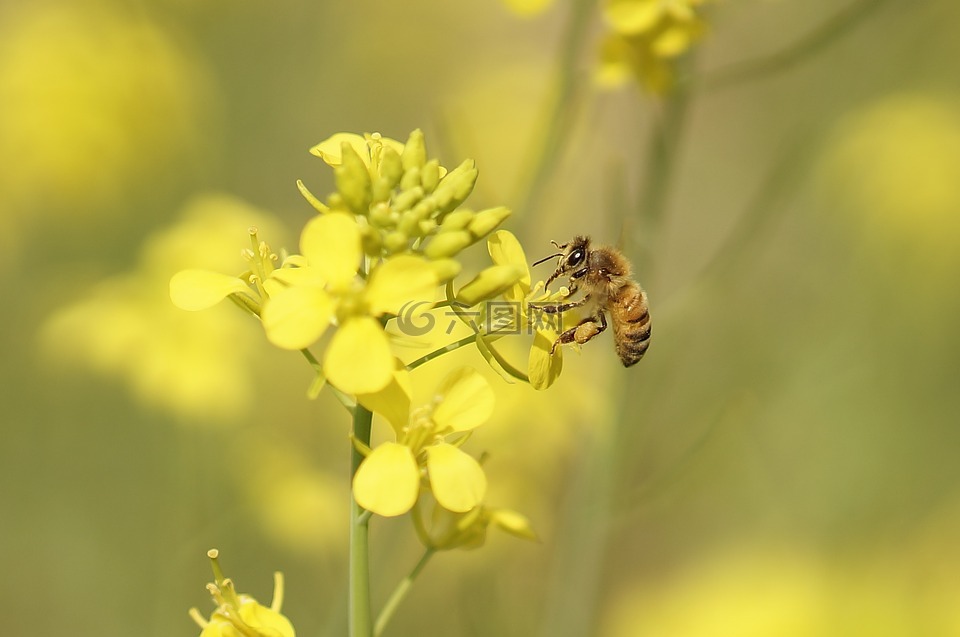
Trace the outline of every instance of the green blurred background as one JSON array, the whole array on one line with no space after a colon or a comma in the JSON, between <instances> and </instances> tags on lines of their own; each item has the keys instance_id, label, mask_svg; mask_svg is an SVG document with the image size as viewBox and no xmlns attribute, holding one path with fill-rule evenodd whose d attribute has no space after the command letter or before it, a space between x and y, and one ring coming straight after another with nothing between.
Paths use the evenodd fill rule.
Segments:
<instances>
[{"instance_id":1,"label":"green blurred background","mask_svg":"<svg viewBox=\"0 0 960 637\"><path fill-rule=\"evenodd\" d=\"M631 86L608 92L590 82L604 25L597 4L556 1L527 17L501 2L115 1L0 4L0 261L4 299L0 473L0 605L6 634L196 635L186 609L208 610L206 549L215 546L240 590L269 601L273 569L287 575L285 610L301 635L345 635L348 419L332 397L304 398L311 371L297 355L270 349L259 327L229 307L194 316L170 307L165 286L172 272L192 265L239 272L247 225L256 224L274 248L291 247L312 210L296 190L298 177L321 196L333 187L328 168L305 150L337 131L377 132L402 140L417 126L426 130L429 152L450 167L471 156L481 172L472 207L507 205L530 260L549 254L549 241L583 233L623 246L651 298L655 340L644 362L624 372L606 334L567 359L562 379L546 393L498 383L498 414L470 444L490 451L491 500L528 514L543 541L536 545L493 533L483 549L436 556L389 627L388 635L584 635L619 636L960 635L960 294L960 5L949 0L867 2L730 0L707 8L709 30L686 61L692 88L666 99ZM418 558L416 539L406 519L372 524L373 598L377 608ZM484 363L467 348L422 375L425 388L452 365ZM542 141L554 120L562 134L547 148ZM555 100L564 77L572 90Z\"/></svg>"}]
</instances>

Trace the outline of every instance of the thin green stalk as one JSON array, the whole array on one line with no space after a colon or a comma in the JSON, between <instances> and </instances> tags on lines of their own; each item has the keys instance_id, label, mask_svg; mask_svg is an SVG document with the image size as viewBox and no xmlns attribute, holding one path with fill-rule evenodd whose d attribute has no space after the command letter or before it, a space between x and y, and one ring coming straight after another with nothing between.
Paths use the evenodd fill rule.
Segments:
<instances>
[{"instance_id":1,"label":"thin green stalk","mask_svg":"<svg viewBox=\"0 0 960 637\"><path fill-rule=\"evenodd\" d=\"M682 134L691 102L689 92L678 86L676 91L663 101L659 118L654 122L647 148L644 177L641 183L642 193L638 200L636 214L638 228L632 234L632 247L643 255L652 254L651 247L656 244L668 203L668 199L673 183ZM651 265L640 260L640 270L646 272Z\"/></svg>"},{"instance_id":2,"label":"thin green stalk","mask_svg":"<svg viewBox=\"0 0 960 637\"><path fill-rule=\"evenodd\" d=\"M578 637L595 633L595 616L599 601L604 561L607 550L607 542L616 469L611 461L616 452L613 432L597 429L587 443L576 474L568 479L569 488L561 516L555 561L547 594L547 607L541 632L544 637Z\"/></svg>"},{"instance_id":3,"label":"thin green stalk","mask_svg":"<svg viewBox=\"0 0 960 637\"><path fill-rule=\"evenodd\" d=\"M693 80L702 91L713 91L760 79L780 72L805 61L843 36L883 4L887 0L859 0L849 5L800 39L777 52L767 56L730 64L712 72L705 73L699 81Z\"/></svg>"},{"instance_id":4,"label":"thin green stalk","mask_svg":"<svg viewBox=\"0 0 960 637\"><path fill-rule=\"evenodd\" d=\"M435 553L435 549L427 548L418 562L413 569L398 585L380 613L376 621L373 633L374 637L381 637L387 625L400 604L408 593L417 577Z\"/></svg>"},{"instance_id":5,"label":"thin green stalk","mask_svg":"<svg viewBox=\"0 0 960 637\"><path fill-rule=\"evenodd\" d=\"M406 365L406 370L410 371L442 355L468 345L473 344L476 340L476 334L471 334L455 342L437 349Z\"/></svg>"},{"instance_id":6,"label":"thin green stalk","mask_svg":"<svg viewBox=\"0 0 960 637\"><path fill-rule=\"evenodd\" d=\"M349 637L372 637L371 619L368 538L370 517L351 496L350 538L349 555ZM372 413L357 403L353 412L353 437L369 448L371 435ZM355 446L351 444L351 476L355 475L364 457Z\"/></svg>"},{"instance_id":7,"label":"thin green stalk","mask_svg":"<svg viewBox=\"0 0 960 637\"><path fill-rule=\"evenodd\" d=\"M527 177L522 180L526 193L521 207L527 219L531 219L540 197L560 157L562 142L568 133L580 102L580 93L577 89L578 62L588 38L591 23L590 16L596 5L595 0L573 0L560 52L560 58L550 103L541 119L546 124L538 139L526 172Z\"/></svg>"}]
</instances>

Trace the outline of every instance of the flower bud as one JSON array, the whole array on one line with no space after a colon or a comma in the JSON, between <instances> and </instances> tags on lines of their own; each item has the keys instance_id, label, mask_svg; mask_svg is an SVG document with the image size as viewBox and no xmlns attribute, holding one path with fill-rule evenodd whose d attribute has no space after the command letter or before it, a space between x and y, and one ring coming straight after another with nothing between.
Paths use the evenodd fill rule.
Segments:
<instances>
[{"instance_id":1,"label":"flower bud","mask_svg":"<svg viewBox=\"0 0 960 637\"><path fill-rule=\"evenodd\" d=\"M432 233L436 230L437 226L436 220L427 218L429 219L424 219L418 222L419 236L426 236Z\"/></svg>"},{"instance_id":2,"label":"flower bud","mask_svg":"<svg viewBox=\"0 0 960 637\"><path fill-rule=\"evenodd\" d=\"M404 147L401 157L403 170L408 171L414 168L420 169L426 162L426 151L424 135L420 128L412 131Z\"/></svg>"},{"instance_id":3,"label":"flower bud","mask_svg":"<svg viewBox=\"0 0 960 637\"><path fill-rule=\"evenodd\" d=\"M468 229L476 240L490 233L511 214L511 210L505 207L498 207L481 211L476 214L470 223Z\"/></svg>"},{"instance_id":4,"label":"flower bud","mask_svg":"<svg viewBox=\"0 0 960 637\"><path fill-rule=\"evenodd\" d=\"M388 182L391 188L396 187L404 173L401 157L393 148L386 146L383 148L379 170L380 176Z\"/></svg>"},{"instance_id":5,"label":"flower bud","mask_svg":"<svg viewBox=\"0 0 960 637\"><path fill-rule=\"evenodd\" d=\"M421 187L421 172L419 167L415 167L406 170L400 180L400 189L405 191L417 187Z\"/></svg>"},{"instance_id":6,"label":"flower bud","mask_svg":"<svg viewBox=\"0 0 960 637\"><path fill-rule=\"evenodd\" d=\"M408 190L405 190L395 197L393 203L393 208L399 212L407 211L423 198L424 193L421 187L417 186Z\"/></svg>"},{"instance_id":7,"label":"flower bud","mask_svg":"<svg viewBox=\"0 0 960 637\"><path fill-rule=\"evenodd\" d=\"M372 201L378 203L388 201L393 192L393 186L385 177L379 176L374 178L372 184Z\"/></svg>"},{"instance_id":8,"label":"flower bud","mask_svg":"<svg viewBox=\"0 0 960 637\"><path fill-rule=\"evenodd\" d=\"M453 259L444 259L430 260L429 264L436 274L440 284L446 283L456 277L462 269L461 263Z\"/></svg>"},{"instance_id":9,"label":"flower bud","mask_svg":"<svg viewBox=\"0 0 960 637\"><path fill-rule=\"evenodd\" d=\"M356 214L363 215L367 214L371 199L371 177L366 165L354 149L349 143L345 142L341 144L342 163L334 169L337 188L345 203L350 210Z\"/></svg>"},{"instance_id":10,"label":"flower bud","mask_svg":"<svg viewBox=\"0 0 960 637\"><path fill-rule=\"evenodd\" d=\"M453 210L463 203L473 190L478 174L474 161L468 159L444 176L433 193L433 197L437 204L437 208L443 213Z\"/></svg>"},{"instance_id":11,"label":"flower bud","mask_svg":"<svg viewBox=\"0 0 960 637\"><path fill-rule=\"evenodd\" d=\"M424 250L424 254L431 259L436 259L452 257L474 242L469 232L461 230L459 231L447 232L439 234L432 238Z\"/></svg>"},{"instance_id":12,"label":"flower bud","mask_svg":"<svg viewBox=\"0 0 960 637\"><path fill-rule=\"evenodd\" d=\"M443 217L440 228L440 232L456 231L466 229L476 214L472 211L467 209L460 209L449 213Z\"/></svg>"},{"instance_id":13,"label":"flower bud","mask_svg":"<svg viewBox=\"0 0 960 637\"><path fill-rule=\"evenodd\" d=\"M386 251L391 254L404 251L406 250L408 238L407 234L400 231L392 231L385 236L383 240L383 245Z\"/></svg>"},{"instance_id":14,"label":"flower bud","mask_svg":"<svg viewBox=\"0 0 960 637\"><path fill-rule=\"evenodd\" d=\"M371 207L369 215L370 224L379 228L388 228L394 226L396 222L395 215L386 203L381 202Z\"/></svg>"},{"instance_id":15,"label":"flower bud","mask_svg":"<svg viewBox=\"0 0 960 637\"><path fill-rule=\"evenodd\" d=\"M481 272L461 289L457 295L457 300L472 306L484 300L496 297L519 281L527 273L518 265L496 265L487 268ZM439 235L439 238L447 235Z\"/></svg>"},{"instance_id":16,"label":"flower bud","mask_svg":"<svg viewBox=\"0 0 960 637\"><path fill-rule=\"evenodd\" d=\"M425 191L429 193L433 192L439 183L440 179L440 168L439 161L434 159L425 163L421 171L421 183Z\"/></svg>"}]
</instances>

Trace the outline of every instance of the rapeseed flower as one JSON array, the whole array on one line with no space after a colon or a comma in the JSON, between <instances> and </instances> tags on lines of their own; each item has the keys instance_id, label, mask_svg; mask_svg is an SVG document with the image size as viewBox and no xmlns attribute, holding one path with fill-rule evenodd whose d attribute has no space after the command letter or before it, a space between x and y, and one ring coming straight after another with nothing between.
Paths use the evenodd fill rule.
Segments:
<instances>
[{"instance_id":1,"label":"rapeseed flower","mask_svg":"<svg viewBox=\"0 0 960 637\"><path fill-rule=\"evenodd\" d=\"M171 298L182 309L199 311L228 297L260 318L270 342L281 348L304 350L322 338L331 325L337 328L323 352L322 376L341 392L357 395L377 393L390 385L397 364L383 325L406 305L417 303L425 309L435 300L437 285L455 277L461 269L455 257L461 250L487 235L509 216L510 210L500 207L475 212L458 208L472 190L478 173L470 159L449 172L435 160L427 160L422 132L415 130L405 144L377 135L337 134L310 150L334 168L337 190L323 203L299 182L300 191L320 214L308 222L301 235L300 253L281 260L252 234L253 248L245 254L256 266L239 277L195 270L178 273L171 281Z\"/></svg>"},{"instance_id":2,"label":"rapeseed flower","mask_svg":"<svg viewBox=\"0 0 960 637\"><path fill-rule=\"evenodd\" d=\"M224 578L218 562L218 551L214 548L207 553L211 560L215 576L215 582L208 584L207 588L217 607L209 620L205 620L195 608L190 610L190 615L201 628L200 637L295 637L295 631L290 621L280 613L283 599L283 577L281 573L275 573L274 595L271 605L267 607L262 605L249 595L237 593L231 579Z\"/></svg>"},{"instance_id":3,"label":"rapeseed flower","mask_svg":"<svg viewBox=\"0 0 960 637\"><path fill-rule=\"evenodd\" d=\"M394 426L397 441L383 443L370 451L355 475L353 485L354 497L363 508L386 517L401 515L410 511L418 499L422 486L429 488L437 502L447 510L462 513L472 509L482 502L486 489L486 477L479 463L459 448L471 432L487 420L494 409L494 393L488 382L472 368L462 368L449 374L437 389L431 402L413 411L407 423L400 427Z\"/></svg>"}]
</instances>

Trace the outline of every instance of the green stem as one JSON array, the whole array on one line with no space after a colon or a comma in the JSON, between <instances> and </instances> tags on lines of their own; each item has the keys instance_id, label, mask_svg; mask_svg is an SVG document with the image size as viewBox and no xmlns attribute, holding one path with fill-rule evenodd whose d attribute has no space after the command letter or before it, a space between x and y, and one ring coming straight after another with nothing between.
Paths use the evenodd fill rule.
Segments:
<instances>
[{"instance_id":1,"label":"green stem","mask_svg":"<svg viewBox=\"0 0 960 637\"><path fill-rule=\"evenodd\" d=\"M351 495L350 539L349 554L349 637L372 637L371 620L369 570L368 535L370 518ZM353 412L353 434L354 438L369 447L371 435L372 413L357 403ZM355 446L351 444L351 476L355 475L364 457Z\"/></svg>"},{"instance_id":2,"label":"green stem","mask_svg":"<svg viewBox=\"0 0 960 637\"><path fill-rule=\"evenodd\" d=\"M794 43L777 52L767 56L730 64L712 72L705 73L697 84L703 91L713 91L760 79L792 67L806 60L838 39L854 27L887 0L860 0L847 6L834 16Z\"/></svg>"},{"instance_id":3,"label":"green stem","mask_svg":"<svg viewBox=\"0 0 960 637\"><path fill-rule=\"evenodd\" d=\"M406 370L410 371L444 354L474 343L476 340L476 334L472 334L455 342L437 349L406 365Z\"/></svg>"},{"instance_id":4,"label":"green stem","mask_svg":"<svg viewBox=\"0 0 960 637\"><path fill-rule=\"evenodd\" d=\"M525 187L526 194L521 207L527 219L534 219L533 214L540 196L560 157L562 142L568 134L581 98L577 86L578 63L589 34L591 21L589 17L595 6L594 0L574 0L560 52L560 60L550 105L545 110L546 116L542 118L546 125L540 136L527 169L528 177L521 182Z\"/></svg>"},{"instance_id":5,"label":"green stem","mask_svg":"<svg viewBox=\"0 0 960 637\"><path fill-rule=\"evenodd\" d=\"M374 637L380 637L398 607L408 593L417 577L435 553L435 549L427 548L422 556L411 572L400 582L380 613L376 621L373 633Z\"/></svg>"},{"instance_id":6,"label":"green stem","mask_svg":"<svg viewBox=\"0 0 960 637\"><path fill-rule=\"evenodd\" d=\"M683 128L687 120L690 102L690 94L680 86L676 91L664 100L659 118L655 121L648 144L644 177L642 183L642 193L638 200L637 209L638 228L632 235L632 247L640 256L652 254L652 246L656 245L666 211L668 198L673 182ZM651 265L648 258L640 261L640 270L646 272Z\"/></svg>"},{"instance_id":7,"label":"green stem","mask_svg":"<svg viewBox=\"0 0 960 637\"><path fill-rule=\"evenodd\" d=\"M568 479L569 487L559 522L558 547L547 594L547 610L540 634L546 637L576 637L593 634L600 595L611 515L616 469L611 464L616 455L615 435L609 430L597 429L588 442L575 475ZM628 393L624 387L621 392Z\"/></svg>"}]
</instances>

